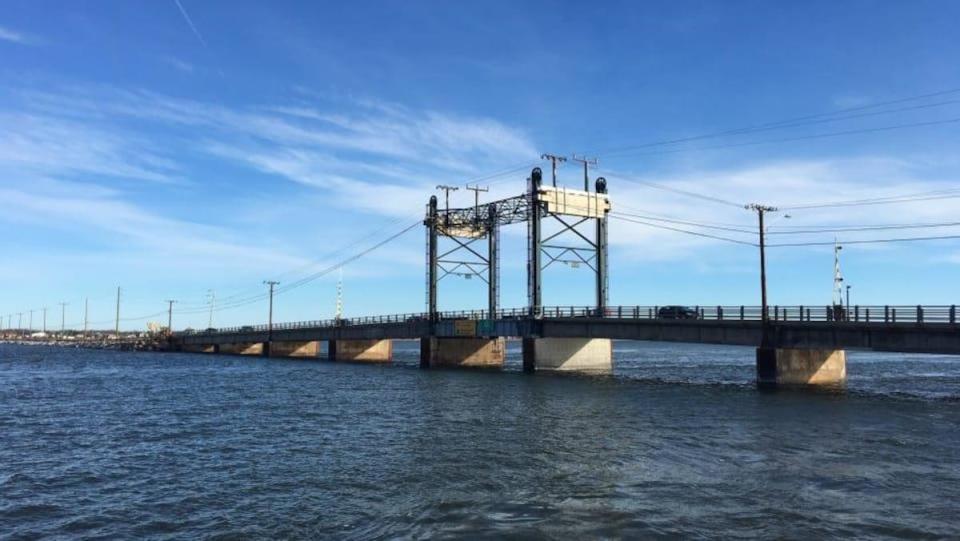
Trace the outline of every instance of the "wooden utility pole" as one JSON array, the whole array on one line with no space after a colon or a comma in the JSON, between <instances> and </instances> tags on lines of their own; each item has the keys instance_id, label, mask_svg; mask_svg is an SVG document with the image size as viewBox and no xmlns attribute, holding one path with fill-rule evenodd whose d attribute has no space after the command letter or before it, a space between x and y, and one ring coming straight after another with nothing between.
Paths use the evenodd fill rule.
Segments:
<instances>
[{"instance_id":1,"label":"wooden utility pole","mask_svg":"<svg viewBox=\"0 0 960 541\"><path fill-rule=\"evenodd\" d=\"M168 334L172 334L172 307L176 300L165 300L168 304L168 323L167 330Z\"/></svg>"},{"instance_id":2,"label":"wooden utility pole","mask_svg":"<svg viewBox=\"0 0 960 541\"><path fill-rule=\"evenodd\" d=\"M574 154L571 159L575 161L583 164L584 176L584 191L589 191L589 179L588 166L591 165L597 166L598 162L597 158L590 158L584 155L578 157L578 155Z\"/></svg>"},{"instance_id":3,"label":"wooden utility pole","mask_svg":"<svg viewBox=\"0 0 960 541\"><path fill-rule=\"evenodd\" d=\"M758 215L760 260L761 301L762 311L761 318L763 326L766 330L768 323L768 312L765 261L765 230L764 217L767 212L774 212L779 210L775 207L758 204L750 204L744 208L755 211ZM766 331L764 334L766 338Z\"/></svg>"},{"instance_id":4,"label":"wooden utility pole","mask_svg":"<svg viewBox=\"0 0 960 541\"><path fill-rule=\"evenodd\" d=\"M268 324L268 341L272 341L273 321L273 300L274 290L275 286L280 283L277 281L268 281L270 280L262 282L269 287L269 301Z\"/></svg>"},{"instance_id":5,"label":"wooden utility pole","mask_svg":"<svg viewBox=\"0 0 960 541\"><path fill-rule=\"evenodd\" d=\"M545 154L541 154L541 159L550 160L552 165L552 183L553 187L557 187L557 162L566 162L568 158L547 153L543 153Z\"/></svg>"}]
</instances>

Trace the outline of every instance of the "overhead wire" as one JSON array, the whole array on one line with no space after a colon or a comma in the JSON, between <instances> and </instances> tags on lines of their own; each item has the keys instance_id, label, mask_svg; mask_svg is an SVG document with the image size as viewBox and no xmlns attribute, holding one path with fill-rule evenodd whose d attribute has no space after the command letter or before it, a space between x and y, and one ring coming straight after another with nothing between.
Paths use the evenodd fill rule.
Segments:
<instances>
[{"instance_id":1,"label":"overhead wire","mask_svg":"<svg viewBox=\"0 0 960 541\"><path fill-rule=\"evenodd\" d=\"M646 226L678 232L690 235L724 241L742 245L753 246L757 246L757 244L750 242L737 239L679 228L637 220L622 216L611 214L610 218Z\"/></svg>"},{"instance_id":2,"label":"overhead wire","mask_svg":"<svg viewBox=\"0 0 960 541\"><path fill-rule=\"evenodd\" d=\"M825 121L845 120L856 117L820 120L829 117L914 101L953 94L960 92L960 87L936 92L917 95L891 100L841 109L834 111L801 116L757 125L718 131L704 134L669 139L599 151L592 151L591 154L608 156L625 153L629 151L660 146L667 146L687 142L773 130L801 126L806 122L819 123ZM926 108L957 103L957 99L951 101L912 107L916 108ZM905 108L870 114L884 114L888 112L901 112L913 108Z\"/></svg>"},{"instance_id":3,"label":"overhead wire","mask_svg":"<svg viewBox=\"0 0 960 541\"><path fill-rule=\"evenodd\" d=\"M960 235L946 235L942 236L912 237L880 239L868 239L850 240L846 239L841 242L842 245L857 244L897 243L904 242L947 240L960 239ZM766 247L774 248L781 247L829 246L835 245L836 241L823 242L810 242L766 244Z\"/></svg>"}]
</instances>

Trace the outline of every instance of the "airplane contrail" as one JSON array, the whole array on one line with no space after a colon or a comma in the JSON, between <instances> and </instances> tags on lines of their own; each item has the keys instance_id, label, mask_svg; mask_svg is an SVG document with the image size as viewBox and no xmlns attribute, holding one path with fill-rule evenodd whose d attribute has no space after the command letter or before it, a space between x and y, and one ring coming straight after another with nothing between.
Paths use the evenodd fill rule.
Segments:
<instances>
[{"instance_id":1,"label":"airplane contrail","mask_svg":"<svg viewBox=\"0 0 960 541\"><path fill-rule=\"evenodd\" d=\"M184 8L179 0L174 0L183 17L193 32L206 49L208 46L206 42L194 24L192 20L187 12Z\"/></svg>"}]
</instances>

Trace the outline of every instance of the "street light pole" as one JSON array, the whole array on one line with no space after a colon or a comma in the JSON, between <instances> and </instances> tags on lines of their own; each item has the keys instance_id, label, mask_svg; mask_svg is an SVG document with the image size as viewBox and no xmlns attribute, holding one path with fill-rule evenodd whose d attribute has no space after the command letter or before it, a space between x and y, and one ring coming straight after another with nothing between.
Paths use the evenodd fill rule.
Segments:
<instances>
[{"instance_id":1,"label":"street light pole","mask_svg":"<svg viewBox=\"0 0 960 541\"><path fill-rule=\"evenodd\" d=\"M848 321L850 317L850 290L852 287L850 284L846 285L846 314Z\"/></svg>"}]
</instances>

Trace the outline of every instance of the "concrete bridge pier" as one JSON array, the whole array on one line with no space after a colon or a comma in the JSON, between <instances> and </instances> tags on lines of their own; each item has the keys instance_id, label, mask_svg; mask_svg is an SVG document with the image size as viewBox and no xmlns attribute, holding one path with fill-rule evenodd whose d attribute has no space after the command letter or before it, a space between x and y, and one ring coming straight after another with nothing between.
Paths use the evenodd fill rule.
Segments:
<instances>
[{"instance_id":1,"label":"concrete bridge pier","mask_svg":"<svg viewBox=\"0 0 960 541\"><path fill-rule=\"evenodd\" d=\"M243 355L262 355L264 350L264 344L261 342L250 342L246 343L225 343L220 345L218 353L224 354Z\"/></svg>"},{"instance_id":2,"label":"concrete bridge pier","mask_svg":"<svg viewBox=\"0 0 960 541\"><path fill-rule=\"evenodd\" d=\"M334 361L383 363L392 361L393 341L389 339L365 339L361 340L328 340L328 360Z\"/></svg>"},{"instance_id":3,"label":"concrete bridge pier","mask_svg":"<svg viewBox=\"0 0 960 541\"><path fill-rule=\"evenodd\" d=\"M270 357L318 358L320 349L319 341L272 341L265 343L265 354Z\"/></svg>"},{"instance_id":4,"label":"concrete bridge pier","mask_svg":"<svg viewBox=\"0 0 960 541\"><path fill-rule=\"evenodd\" d=\"M757 382L761 385L835 385L844 383L846 379L846 359L844 350L826 349L804 349L760 347L756 351Z\"/></svg>"},{"instance_id":5,"label":"concrete bridge pier","mask_svg":"<svg viewBox=\"0 0 960 541\"><path fill-rule=\"evenodd\" d=\"M219 353L220 346L216 344L184 344L181 348L182 352L195 353L205 353L214 354Z\"/></svg>"},{"instance_id":6,"label":"concrete bridge pier","mask_svg":"<svg viewBox=\"0 0 960 541\"><path fill-rule=\"evenodd\" d=\"M524 338L522 343L523 355L523 367L525 372L544 371L596 373L611 373L613 368L612 340L604 338Z\"/></svg>"},{"instance_id":7,"label":"concrete bridge pier","mask_svg":"<svg viewBox=\"0 0 960 541\"><path fill-rule=\"evenodd\" d=\"M460 337L449 338L445 337L425 337L421 339L420 356L420 368L450 367L473 368L503 368L506 354L506 340L502 338Z\"/></svg>"}]
</instances>

